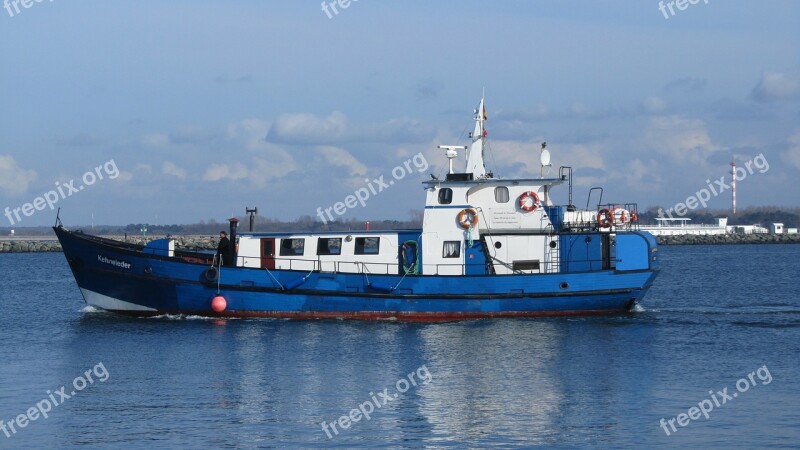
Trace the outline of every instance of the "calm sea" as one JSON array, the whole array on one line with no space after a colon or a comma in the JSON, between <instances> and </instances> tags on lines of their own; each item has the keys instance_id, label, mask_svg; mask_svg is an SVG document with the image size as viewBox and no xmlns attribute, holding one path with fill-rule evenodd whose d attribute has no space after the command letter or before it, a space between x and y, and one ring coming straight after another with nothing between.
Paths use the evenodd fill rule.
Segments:
<instances>
[{"instance_id":1,"label":"calm sea","mask_svg":"<svg viewBox=\"0 0 800 450\"><path fill-rule=\"evenodd\" d=\"M62 254L0 254L0 416L10 437L0 428L0 448L131 448L408 447L452 448L517 447L566 448L798 448L800 435L800 245L660 247L664 269L639 312L614 317L519 320L487 320L440 324L373 323L344 321L210 320L188 317L128 319L86 309Z\"/></svg>"}]
</instances>

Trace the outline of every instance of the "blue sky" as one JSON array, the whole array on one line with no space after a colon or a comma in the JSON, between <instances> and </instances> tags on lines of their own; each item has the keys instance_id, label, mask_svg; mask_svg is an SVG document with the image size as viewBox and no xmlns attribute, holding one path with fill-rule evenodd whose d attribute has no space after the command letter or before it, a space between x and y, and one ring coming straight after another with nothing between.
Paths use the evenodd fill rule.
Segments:
<instances>
[{"instance_id":1,"label":"blue sky","mask_svg":"<svg viewBox=\"0 0 800 450\"><path fill-rule=\"evenodd\" d=\"M318 1L183 1L45 0L18 11L0 10L0 208L16 208L61 185L113 159L120 173L57 201L66 224L186 223L244 214L244 207L257 205L262 215L290 220L332 205L354 191L421 151L431 167L423 173L415 172L346 214L346 218L408 218L409 210L422 208L424 193L419 182L445 170L445 159L436 144L464 144L472 113L485 88L490 146L487 168L499 176L538 175L538 148L546 139L555 164L575 167L577 204L584 204L589 186L604 185L606 200L670 207L726 173L732 156L742 163L762 153L770 169L755 173L738 183L737 204L798 206L800 166L800 1L701 1L666 18L656 1L357 1L328 18ZM17 226L51 224L56 214L47 207L19 220ZM727 194L711 199L710 207L725 208L731 199Z\"/></svg>"}]
</instances>

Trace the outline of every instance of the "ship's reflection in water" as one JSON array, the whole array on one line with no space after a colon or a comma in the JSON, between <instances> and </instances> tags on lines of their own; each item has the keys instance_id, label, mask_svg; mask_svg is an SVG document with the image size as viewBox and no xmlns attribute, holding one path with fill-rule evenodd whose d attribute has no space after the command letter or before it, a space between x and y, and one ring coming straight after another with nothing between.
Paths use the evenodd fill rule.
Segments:
<instances>
[{"instance_id":1,"label":"ship's reflection in water","mask_svg":"<svg viewBox=\"0 0 800 450\"><path fill-rule=\"evenodd\" d=\"M426 325L358 322L231 321L225 326L218 326L212 344L204 353L209 359L213 408L219 420L235 424L236 433L216 435L210 442L246 447L268 442L290 444L376 445L382 442L449 446L457 443L514 444L596 443L627 432L616 418L630 401L625 397L646 387L625 371L615 360L631 346L615 333L626 320L605 317L599 319L501 320ZM372 400L370 419L356 413L357 422L339 420ZM405 393L398 392L398 380L414 378ZM418 374L430 375L429 381L421 378ZM392 400L381 397L385 391Z\"/></svg>"},{"instance_id":2,"label":"ship's reflection in water","mask_svg":"<svg viewBox=\"0 0 800 450\"><path fill-rule=\"evenodd\" d=\"M551 369L558 358L563 331L551 323L513 322L501 324L495 322L423 328L418 333L423 343L423 352L436 374L437 382L421 392L421 411L433 428L432 441L471 440L505 434L508 438L533 443L544 439L553 429L564 400L563 387Z\"/></svg>"}]
</instances>

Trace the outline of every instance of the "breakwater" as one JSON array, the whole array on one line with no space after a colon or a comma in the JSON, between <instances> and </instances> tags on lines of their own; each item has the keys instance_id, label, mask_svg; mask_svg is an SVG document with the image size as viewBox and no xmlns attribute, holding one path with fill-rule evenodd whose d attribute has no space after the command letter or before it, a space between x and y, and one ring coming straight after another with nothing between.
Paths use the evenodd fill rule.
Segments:
<instances>
[{"instance_id":1,"label":"breakwater","mask_svg":"<svg viewBox=\"0 0 800 450\"><path fill-rule=\"evenodd\" d=\"M15 238L13 239L0 241L0 253L52 252L62 252L61 244L54 238L50 239L41 238L35 239ZM219 238L206 236L172 236L175 241L175 249L216 249ZM143 245L155 239L163 239L164 236L149 237L151 238L133 237L128 237L127 242ZM122 236L103 236L111 239L120 240L127 240Z\"/></svg>"},{"instance_id":2,"label":"breakwater","mask_svg":"<svg viewBox=\"0 0 800 450\"><path fill-rule=\"evenodd\" d=\"M728 234L724 235L689 235L657 236L657 240L660 245L724 245L747 244L800 244L800 234L789 235L753 234L747 235ZM0 253L53 252L59 252L63 250L56 239L25 239L16 238L11 240L0 241ZM174 236L176 249L215 249L218 242L218 237L198 236ZM139 237L133 238L129 237L126 241L144 245L151 240L164 238L163 237L143 238ZM113 239L124 240L124 237L109 237Z\"/></svg>"},{"instance_id":3,"label":"breakwater","mask_svg":"<svg viewBox=\"0 0 800 450\"><path fill-rule=\"evenodd\" d=\"M685 235L663 236L657 236L658 243L662 245L723 245L746 244L796 244L800 243L800 234L781 234L777 235L769 234L750 234L746 235L732 234L726 234L724 235Z\"/></svg>"}]
</instances>

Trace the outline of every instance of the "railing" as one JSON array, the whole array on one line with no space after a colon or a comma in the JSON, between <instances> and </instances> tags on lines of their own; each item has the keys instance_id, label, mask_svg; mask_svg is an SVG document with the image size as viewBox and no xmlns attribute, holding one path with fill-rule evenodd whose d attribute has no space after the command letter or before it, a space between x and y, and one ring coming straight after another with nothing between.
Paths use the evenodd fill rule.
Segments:
<instances>
[{"instance_id":1,"label":"railing","mask_svg":"<svg viewBox=\"0 0 800 450\"><path fill-rule=\"evenodd\" d=\"M596 210L574 211L566 211L564 214L564 220L562 223L562 230L567 231L597 231L610 232L618 230L627 231L639 229L638 208L638 203L624 203L622 204L610 203L608 204L598 204ZM576 220L568 220L568 218L573 218Z\"/></svg>"},{"instance_id":2,"label":"railing","mask_svg":"<svg viewBox=\"0 0 800 450\"><path fill-rule=\"evenodd\" d=\"M339 261L312 259L288 258L264 258L238 255L237 263L250 267L262 267L261 260L274 262L274 270L316 271L314 272L378 275L404 275L403 270L399 263L368 262L362 261ZM468 264L423 264L420 275L467 275ZM497 268L503 267L513 274L538 273L552 273L558 270L558 262L540 261L540 267L538 271L522 270L514 270L511 264L490 256L495 265L494 270L490 269L487 273L494 274ZM256 266L254 261L258 261Z\"/></svg>"}]
</instances>

